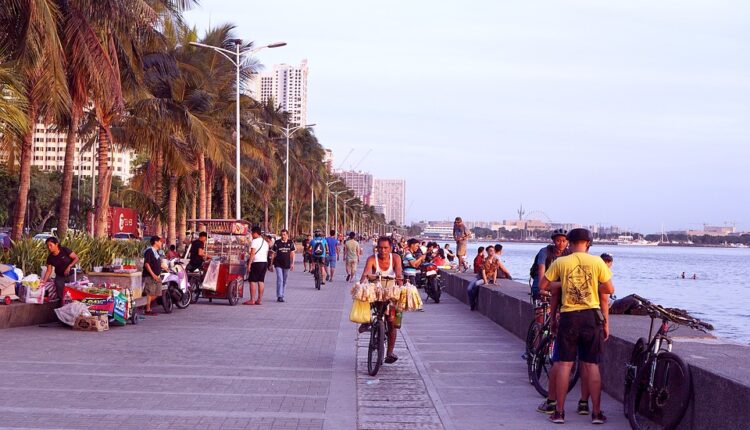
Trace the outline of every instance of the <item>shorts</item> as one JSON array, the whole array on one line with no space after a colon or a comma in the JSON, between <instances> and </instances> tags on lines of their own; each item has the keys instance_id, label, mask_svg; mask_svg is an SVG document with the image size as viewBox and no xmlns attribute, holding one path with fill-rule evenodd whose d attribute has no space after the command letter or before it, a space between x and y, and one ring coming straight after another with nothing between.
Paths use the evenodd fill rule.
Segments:
<instances>
[{"instance_id":1,"label":"shorts","mask_svg":"<svg viewBox=\"0 0 750 430\"><path fill-rule=\"evenodd\" d=\"M327 262L326 257L322 256L317 257L315 256L311 256L311 263L316 263L323 266L327 266Z\"/></svg>"},{"instance_id":2,"label":"shorts","mask_svg":"<svg viewBox=\"0 0 750 430\"><path fill-rule=\"evenodd\" d=\"M356 272L357 260L347 260L346 263L346 268L348 272L349 273L353 275Z\"/></svg>"},{"instance_id":3,"label":"shorts","mask_svg":"<svg viewBox=\"0 0 750 430\"><path fill-rule=\"evenodd\" d=\"M250 271L248 275L248 282L264 282L265 277L268 265L268 262L253 262L250 267Z\"/></svg>"},{"instance_id":4,"label":"shorts","mask_svg":"<svg viewBox=\"0 0 750 430\"><path fill-rule=\"evenodd\" d=\"M587 363L598 364L601 360L603 349L603 326L597 322L597 309L589 309L585 310L561 313L555 347L557 352L553 356L563 362L574 362L577 355L580 361Z\"/></svg>"},{"instance_id":5,"label":"shorts","mask_svg":"<svg viewBox=\"0 0 750 430\"><path fill-rule=\"evenodd\" d=\"M312 255L306 252L306 253L303 254L303 262L308 263L312 262Z\"/></svg>"},{"instance_id":6,"label":"shorts","mask_svg":"<svg viewBox=\"0 0 750 430\"><path fill-rule=\"evenodd\" d=\"M161 295L162 291L162 285L149 277L142 278L143 294L147 296L157 297Z\"/></svg>"},{"instance_id":7,"label":"shorts","mask_svg":"<svg viewBox=\"0 0 750 430\"><path fill-rule=\"evenodd\" d=\"M335 255L331 255L327 260L327 266L334 269L336 268L336 261L337 263L336 257Z\"/></svg>"},{"instance_id":8,"label":"shorts","mask_svg":"<svg viewBox=\"0 0 750 430\"><path fill-rule=\"evenodd\" d=\"M466 255L467 249L467 241L463 240L465 241L459 241L455 244L457 245L456 255L462 257Z\"/></svg>"}]
</instances>

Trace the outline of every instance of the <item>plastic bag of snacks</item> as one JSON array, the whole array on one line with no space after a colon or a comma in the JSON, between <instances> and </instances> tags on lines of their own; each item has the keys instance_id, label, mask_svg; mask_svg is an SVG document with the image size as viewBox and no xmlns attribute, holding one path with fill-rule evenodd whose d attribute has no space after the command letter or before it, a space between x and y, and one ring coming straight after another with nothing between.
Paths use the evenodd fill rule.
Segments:
<instances>
[{"instance_id":1,"label":"plastic bag of snacks","mask_svg":"<svg viewBox=\"0 0 750 430\"><path fill-rule=\"evenodd\" d=\"M352 300L358 300L369 303L373 302L377 300L377 291L376 293L377 286L374 284L365 284L355 283L351 290Z\"/></svg>"},{"instance_id":2,"label":"plastic bag of snacks","mask_svg":"<svg viewBox=\"0 0 750 430\"><path fill-rule=\"evenodd\" d=\"M408 284L401 288L400 296L397 305L397 309L400 311L417 311L422 308L422 300L420 295L416 287L410 284Z\"/></svg>"},{"instance_id":3,"label":"plastic bag of snacks","mask_svg":"<svg viewBox=\"0 0 750 430\"><path fill-rule=\"evenodd\" d=\"M371 311L370 304L366 302L359 300L354 299L350 313L350 321L361 324L369 323L371 320Z\"/></svg>"}]
</instances>

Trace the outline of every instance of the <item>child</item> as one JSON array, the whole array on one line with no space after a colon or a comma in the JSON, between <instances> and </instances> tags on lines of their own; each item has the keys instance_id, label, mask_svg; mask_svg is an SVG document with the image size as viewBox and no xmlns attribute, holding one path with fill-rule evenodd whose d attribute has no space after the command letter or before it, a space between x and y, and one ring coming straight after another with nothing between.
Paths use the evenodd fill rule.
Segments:
<instances>
[{"instance_id":1,"label":"child","mask_svg":"<svg viewBox=\"0 0 750 430\"><path fill-rule=\"evenodd\" d=\"M480 246L477 251L477 256L474 258L473 263L474 273L476 274L480 274L481 272L481 268L484 262L485 256L484 252L486 247Z\"/></svg>"}]
</instances>

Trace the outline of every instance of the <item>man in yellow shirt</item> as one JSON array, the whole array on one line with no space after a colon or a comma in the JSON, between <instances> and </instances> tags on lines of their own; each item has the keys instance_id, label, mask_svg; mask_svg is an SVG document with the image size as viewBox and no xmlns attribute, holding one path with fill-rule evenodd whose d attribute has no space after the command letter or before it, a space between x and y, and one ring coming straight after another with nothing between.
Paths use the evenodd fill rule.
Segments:
<instances>
[{"instance_id":1,"label":"man in yellow shirt","mask_svg":"<svg viewBox=\"0 0 750 430\"><path fill-rule=\"evenodd\" d=\"M571 369L577 354L583 370L584 377L581 383L588 385L592 400L592 424L603 424L607 419L601 411L601 378L598 365L601 359L604 340L608 338L608 306L600 306L601 298L614 293L614 288L611 281L611 271L600 257L587 254L593 238L587 229L578 228L570 231L567 236L571 255L559 258L551 264L540 283L540 288L552 292L551 307L553 311L561 304L559 327L557 321L553 317L551 325L552 332L557 333L554 354L554 368L556 408L550 419L554 423L564 423L564 406Z\"/></svg>"}]
</instances>

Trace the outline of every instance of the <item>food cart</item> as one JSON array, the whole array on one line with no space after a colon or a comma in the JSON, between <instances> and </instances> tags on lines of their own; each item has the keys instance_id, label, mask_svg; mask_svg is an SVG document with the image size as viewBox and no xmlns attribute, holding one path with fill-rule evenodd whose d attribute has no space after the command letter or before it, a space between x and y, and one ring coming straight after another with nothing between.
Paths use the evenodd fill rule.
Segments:
<instances>
[{"instance_id":1,"label":"food cart","mask_svg":"<svg viewBox=\"0 0 750 430\"><path fill-rule=\"evenodd\" d=\"M197 219L188 221L205 227L208 237L205 252L211 259L204 264L202 280L200 284L200 296L207 298L210 303L214 299L226 299L231 306L238 304L243 295L244 280L247 268L246 261L249 252L251 239L250 232L250 223L244 220L224 219ZM192 239L196 239L199 233L194 231Z\"/></svg>"}]
</instances>

